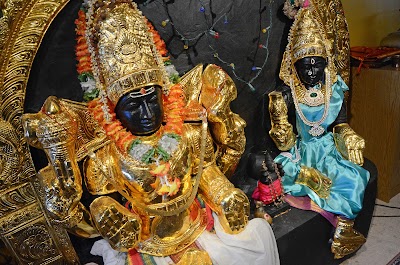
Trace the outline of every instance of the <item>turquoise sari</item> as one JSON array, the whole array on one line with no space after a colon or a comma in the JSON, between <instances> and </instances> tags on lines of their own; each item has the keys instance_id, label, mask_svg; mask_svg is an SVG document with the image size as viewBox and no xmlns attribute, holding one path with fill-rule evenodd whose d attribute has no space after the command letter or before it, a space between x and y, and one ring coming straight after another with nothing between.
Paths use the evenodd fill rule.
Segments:
<instances>
[{"instance_id":1,"label":"turquoise sari","mask_svg":"<svg viewBox=\"0 0 400 265\"><path fill-rule=\"evenodd\" d=\"M361 210L365 189L369 179L369 172L357 165L343 158L341 154L337 151L332 133L326 131L329 126L334 122L338 115L344 100L344 91L349 89L340 76L338 76L337 80L332 87L332 93L327 119L320 125L325 129L324 134L316 137L309 134L310 127L304 123L296 112L296 124L298 133L296 145L287 152L283 152L275 158L275 162L282 164L285 174L282 178L283 186L286 192L294 196L309 196L318 206L327 211L353 220ZM329 197L325 199L321 198L311 189L307 186L295 183L302 165L316 169L333 181L332 184ZM322 117L324 110L324 105L313 107L298 103L305 117L310 121L318 121Z\"/></svg>"}]
</instances>

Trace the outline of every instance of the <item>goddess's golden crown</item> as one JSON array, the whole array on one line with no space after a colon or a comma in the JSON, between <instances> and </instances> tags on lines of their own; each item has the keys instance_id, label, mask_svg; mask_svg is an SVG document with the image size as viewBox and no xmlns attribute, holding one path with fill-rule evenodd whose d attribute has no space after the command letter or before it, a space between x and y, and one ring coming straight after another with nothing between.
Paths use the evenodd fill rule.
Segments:
<instances>
[{"instance_id":1,"label":"goddess's golden crown","mask_svg":"<svg viewBox=\"0 0 400 265\"><path fill-rule=\"evenodd\" d=\"M162 87L165 85L167 80L163 63L161 58L155 46L152 34L149 30L145 18L137 8L136 4L130 1L120 0L115 0L111 1L90 1L88 13L89 17L88 26L86 33L89 40L89 50L92 56L93 70L97 84L100 89L104 89L109 99L116 105L121 96L127 93L147 86L158 85Z\"/></svg>"},{"instance_id":2,"label":"goddess's golden crown","mask_svg":"<svg viewBox=\"0 0 400 265\"><path fill-rule=\"evenodd\" d=\"M328 61L328 66L326 70L331 72L331 76L336 76L336 70L331 62L333 58L332 53L332 43L326 32L325 28L320 22L318 14L312 6L307 8L301 8L298 12L289 33L288 42L283 58L280 71L280 78L289 86L292 79L297 87L299 82L294 65L295 62L305 57L312 56L320 56L326 58Z\"/></svg>"},{"instance_id":3,"label":"goddess's golden crown","mask_svg":"<svg viewBox=\"0 0 400 265\"><path fill-rule=\"evenodd\" d=\"M302 9L296 19L292 27L290 37L290 41L292 52L292 57L293 63L305 57L310 56L320 56L326 58L327 56L326 42L324 37L322 35L321 30L316 19L312 15L309 9Z\"/></svg>"}]
</instances>

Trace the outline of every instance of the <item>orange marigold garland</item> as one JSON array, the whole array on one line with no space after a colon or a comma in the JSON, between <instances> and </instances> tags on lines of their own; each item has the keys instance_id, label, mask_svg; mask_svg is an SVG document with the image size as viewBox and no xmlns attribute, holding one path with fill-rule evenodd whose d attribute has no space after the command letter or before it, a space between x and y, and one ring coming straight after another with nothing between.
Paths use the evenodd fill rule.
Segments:
<instances>
[{"instance_id":1,"label":"orange marigold garland","mask_svg":"<svg viewBox=\"0 0 400 265\"><path fill-rule=\"evenodd\" d=\"M81 84L84 94L84 100L87 101L93 100L95 98L99 95L99 91L96 87L95 81L93 76L91 58L85 36L86 28L86 14L81 8L78 12L78 17L75 21L77 38L76 39L77 43L75 51L76 51L76 58L78 62L77 66L78 78L80 80Z\"/></svg>"}]
</instances>

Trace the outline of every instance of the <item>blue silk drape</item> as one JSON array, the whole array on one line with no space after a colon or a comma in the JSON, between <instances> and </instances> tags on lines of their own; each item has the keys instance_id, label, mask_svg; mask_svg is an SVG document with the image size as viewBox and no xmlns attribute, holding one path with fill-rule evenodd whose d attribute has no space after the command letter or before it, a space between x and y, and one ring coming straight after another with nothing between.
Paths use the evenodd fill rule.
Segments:
<instances>
[{"instance_id":1,"label":"blue silk drape","mask_svg":"<svg viewBox=\"0 0 400 265\"><path fill-rule=\"evenodd\" d=\"M282 164L285 174L282 178L283 185L286 192L294 196L309 196L318 206L327 211L346 217L350 219L354 219L361 209L365 189L369 179L369 172L357 165L343 158L336 148L332 132L327 132L327 127L333 123L338 115L344 100L344 91L349 89L340 76L337 76L337 80L332 87L332 95L330 101L328 116L321 125L325 129L325 133L321 136L315 137L309 134L310 127L304 123L296 112L296 124L298 133L296 145L287 152L283 152L275 158L275 161ZM297 184L295 182L302 166L313 167L332 180L332 184L329 197L325 199L321 198L312 190L305 185ZM318 121L322 117L324 110L324 105L313 107L298 103L305 116L309 121Z\"/></svg>"}]
</instances>

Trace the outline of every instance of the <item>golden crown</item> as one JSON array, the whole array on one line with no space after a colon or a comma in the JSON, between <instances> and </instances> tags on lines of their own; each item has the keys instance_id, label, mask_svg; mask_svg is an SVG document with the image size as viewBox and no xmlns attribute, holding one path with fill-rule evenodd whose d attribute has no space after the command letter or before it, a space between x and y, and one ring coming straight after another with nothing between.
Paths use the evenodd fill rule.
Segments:
<instances>
[{"instance_id":1,"label":"golden crown","mask_svg":"<svg viewBox=\"0 0 400 265\"><path fill-rule=\"evenodd\" d=\"M292 57L293 63L305 57L310 56L320 56L326 58L327 56L327 51L326 42L323 37L319 26L316 20L312 15L310 9L303 9L304 11L299 14L294 23L291 32L291 41Z\"/></svg>"},{"instance_id":2,"label":"golden crown","mask_svg":"<svg viewBox=\"0 0 400 265\"><path fill-rule=\"evenodd\" d=\"M99 88L104 89L109 99L116 105L121 96L129 92L140 89L147 86L158 85L162 87L167 85L168 83L163 62L155 46L152 34L149 30L145 18L134 3L130 1L119 0L115 1L89 1L87 37L89 37L89 50L92 56L93 70Z\"/></svg>"},{"instance_id":3,"label":"golden crown","mask_svg":"<svg viewBox=\"0 0 400 265\"><path fill-rule=\"evenodd\" d=\"M297 77L297 73L294 66L295 62L305 57L312 56L320 56L328 59L328 66L326 70L330 72L331 76L336 76L336 70L332 63L333 58L332 53L332 43L325 30L324 26L320 23L318 15L316 11L311 7L306 8L301 8L298 12L289 33L288 42L283 58L280 71L280 77L289 87L292 80L297 87L300 83Z\"/></svg>"}]
</instances>

